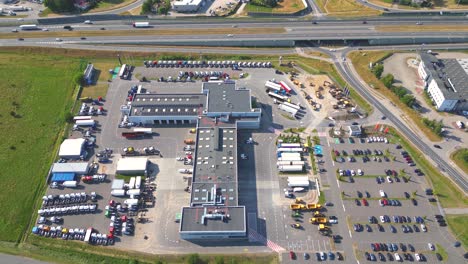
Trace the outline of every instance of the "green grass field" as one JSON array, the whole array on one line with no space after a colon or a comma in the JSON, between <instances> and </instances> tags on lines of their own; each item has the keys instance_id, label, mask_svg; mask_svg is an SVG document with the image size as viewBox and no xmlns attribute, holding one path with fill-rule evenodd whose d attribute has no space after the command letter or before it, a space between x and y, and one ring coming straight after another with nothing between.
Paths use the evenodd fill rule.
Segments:
<instances>
[{"instance_id":1,"label":"green grass field","mask_svg":"<svg viewBox=\"0 0 468 264\"><path fill-rule=\"evenodd\" d=\"M0 54L0 92L0 134L2 139L0 143L0 167L3 168L0 172L3 187L0 193L0 241L17 241L30 221L34 204L41 192L56 146L57 136L64 126L64 110L72 105L70 99L74 90L71 80L79 65L79 60L56 56L26 54L22 52L9 52L2 50Z\"/></svg>"},{"instance_id":2,"label":"green grass field","mask_svg":"<svg viewBox=\"0 0 468 264\"><path fill-rule=\"evenodd\" d=\"M453 234L463 245L466 248L464 249L468 248L468 215L466 214L464 215L446 215L446 219Z\"/></svg>"},{"instance_id":3,"label":"green grass field","mask_svg":"<svg viewBox=\"0 0 468 264\"><path fill-rule=\"evenodd\" d=\"M466 148L462 148L464 149L459 149L457 150L451 154L451 158L464 172L468 174L468 149Z\"/></svg>"}]
</instances>

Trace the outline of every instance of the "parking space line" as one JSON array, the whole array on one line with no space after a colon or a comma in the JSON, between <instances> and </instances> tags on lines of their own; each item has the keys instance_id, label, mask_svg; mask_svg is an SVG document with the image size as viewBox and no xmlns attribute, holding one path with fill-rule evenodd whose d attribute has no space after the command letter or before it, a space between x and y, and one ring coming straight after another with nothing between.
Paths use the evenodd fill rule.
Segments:
<instances>
[{"instance_id":1,"label":"parking space line","mask_svg":"<svg viewBox=\"0 0 468 264\"><path fill-rule=\"evenodd\" d=\"M349 231L349 235L351 239L352 238L352 234L351 230L347 230Z\"/></svg>"},{"instance_id":2,"label":"parking space line","mask_svg":"<svg viewBox=\"0 0 468 264\"><path fill-rule=\"evenodd\" d=\"M327 251L327 245L326 240L323 240L323 244L324 244L325 251Z\"/></svg>"},{"instance_id":3,"label":"parking space line","mask_svg":"<svg viewBox=\"0 0 468 264\"><path fill-rule=\"evenodd\" d=\"M344 205L342 201L342 206L344 211L346 212L345 206Z\"/></svg>"},{"instance_id":4,"label":"parking space line","mask_svg":"<svg viewBox=\"0 0 468 264\"><path fill-rule=\"evenodd\" d=\"M336 180L338 187L339 189L340 187L339 180L337 178Z\"/></svg>"}]
</instances>

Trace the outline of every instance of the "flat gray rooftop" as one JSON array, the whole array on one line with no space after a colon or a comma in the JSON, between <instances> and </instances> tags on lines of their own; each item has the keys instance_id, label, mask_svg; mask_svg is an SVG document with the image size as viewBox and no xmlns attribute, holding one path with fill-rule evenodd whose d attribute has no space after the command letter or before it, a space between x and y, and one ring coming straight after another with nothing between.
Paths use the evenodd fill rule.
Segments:
<instances>
[{"instance_id":1,"label":"flat gray rooftop","mask_svg":"<svg viewBox=\"0 0 468 264\"><path fill-rule=\"evenodd\" d=\"M194 162L194 169L193 182L208 182L212 183L233 182L237 182L237 129L233 127L231 128L223 128L215 126L210 128L200 127L197 132L197 140L196 159Z\"/></svg>"},{"instance_id":2,"label":"flat gray rooftop","mask_svg":"<svg viewBox=\"0 0 468 264\"><path fill-rule=\"evenodd\" d=\"M211 183L199 182L194 182L192 186L191 198L191 202L193 206L205 204L212 204L228 206L230 205L233 206L238 204L237 196L237 183L235 182Z\"/></svg>"},{"instance_id":3,"label":"flat gray rooftop","mask_svg":"<svg viewBox=\"0 0 468 264\"><path fill-rule=\"evenodd\" d=\"M208 232L231 231L246 231L246 227L245 206L240 206L218 207L212 206L202 207L183 207L182 212L182 218L180 226L180 232Z\"/></svg>"},{"instance_id":4,"label":"flat gray rooftop","mask_svg":"<svg viewBox=\"0 0 468 264\"><path fill-rule=\"evenodd\" d=\"M244 89L236 89L235 83L216 83L208 82L203 84L203 90L208 90L208 99L207 108L208 112L220 113L239 112L251 112L251 105L250 90Z\"/></svg>"},{"instance_id":5,"label":"flat gray rooftop","mask_svg":"<svg viewBox=\"0 0 468 264\"><path fill-rule=\"evenodd\" d=\"M439 60L433 55L425 53L420 53L420 56L425 65L439 87L445 98L451 100L461 100L468 99L468 60L447 59Z\"/></svg>"},{"instance_id":6,"label":"flat gray rooftop","mask_svg":"<svg viewBox=\"0 0 468 264\"><path fill-rule=\"evenodd\" d=\"M135 94L132 103L131 115L136 116L154 116L165 115L167 116L172 115L176 116L185 115L196 116L201 115L206 100L206 96L202 94Z\"/></svg>"}]
</instances>

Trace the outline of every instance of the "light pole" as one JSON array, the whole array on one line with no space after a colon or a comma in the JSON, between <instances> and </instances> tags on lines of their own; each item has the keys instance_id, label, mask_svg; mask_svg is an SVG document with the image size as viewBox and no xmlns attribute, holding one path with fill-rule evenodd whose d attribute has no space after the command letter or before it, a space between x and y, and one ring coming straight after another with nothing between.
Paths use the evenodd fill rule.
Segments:
<instances>
[{"instance_id":1,"label":"light pole","mask_svg":"<svg viewBox=\"0 0 468 264\"><path fill-rule=\"evenodd\" d=\"M122 60L121 62L120 54L117 54L117 55L120 65L122 65Z\"/></svg>"}]
</instances>

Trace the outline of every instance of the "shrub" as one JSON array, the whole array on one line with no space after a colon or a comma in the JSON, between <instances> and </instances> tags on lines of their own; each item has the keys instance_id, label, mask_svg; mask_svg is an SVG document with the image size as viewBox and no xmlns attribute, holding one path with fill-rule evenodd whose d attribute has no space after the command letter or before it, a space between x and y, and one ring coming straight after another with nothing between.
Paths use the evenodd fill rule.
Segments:
<instances>
[{"instance_id":1,"label":"shrub","mask_svg":"<svg viewBox=\"0 0 468 264\"><path fill-rule=\"evenodd\" d=\"M384 68L383 64L378 64L376 65L372 68L372 70L373 74L378 78L380 79L383 72Z\"/></svg>"},{"instance_id":2,"label":"shrub","mask_svg":"<svg viewBox=\"0 0 468 264\"><path fill-rule=\"evenodd\" d=\"M390 88L393 86L394 80L394 76L392 74L388 74L384 76L381 80L383 83L385 87Z\"/></svg>"}]
</instances>

